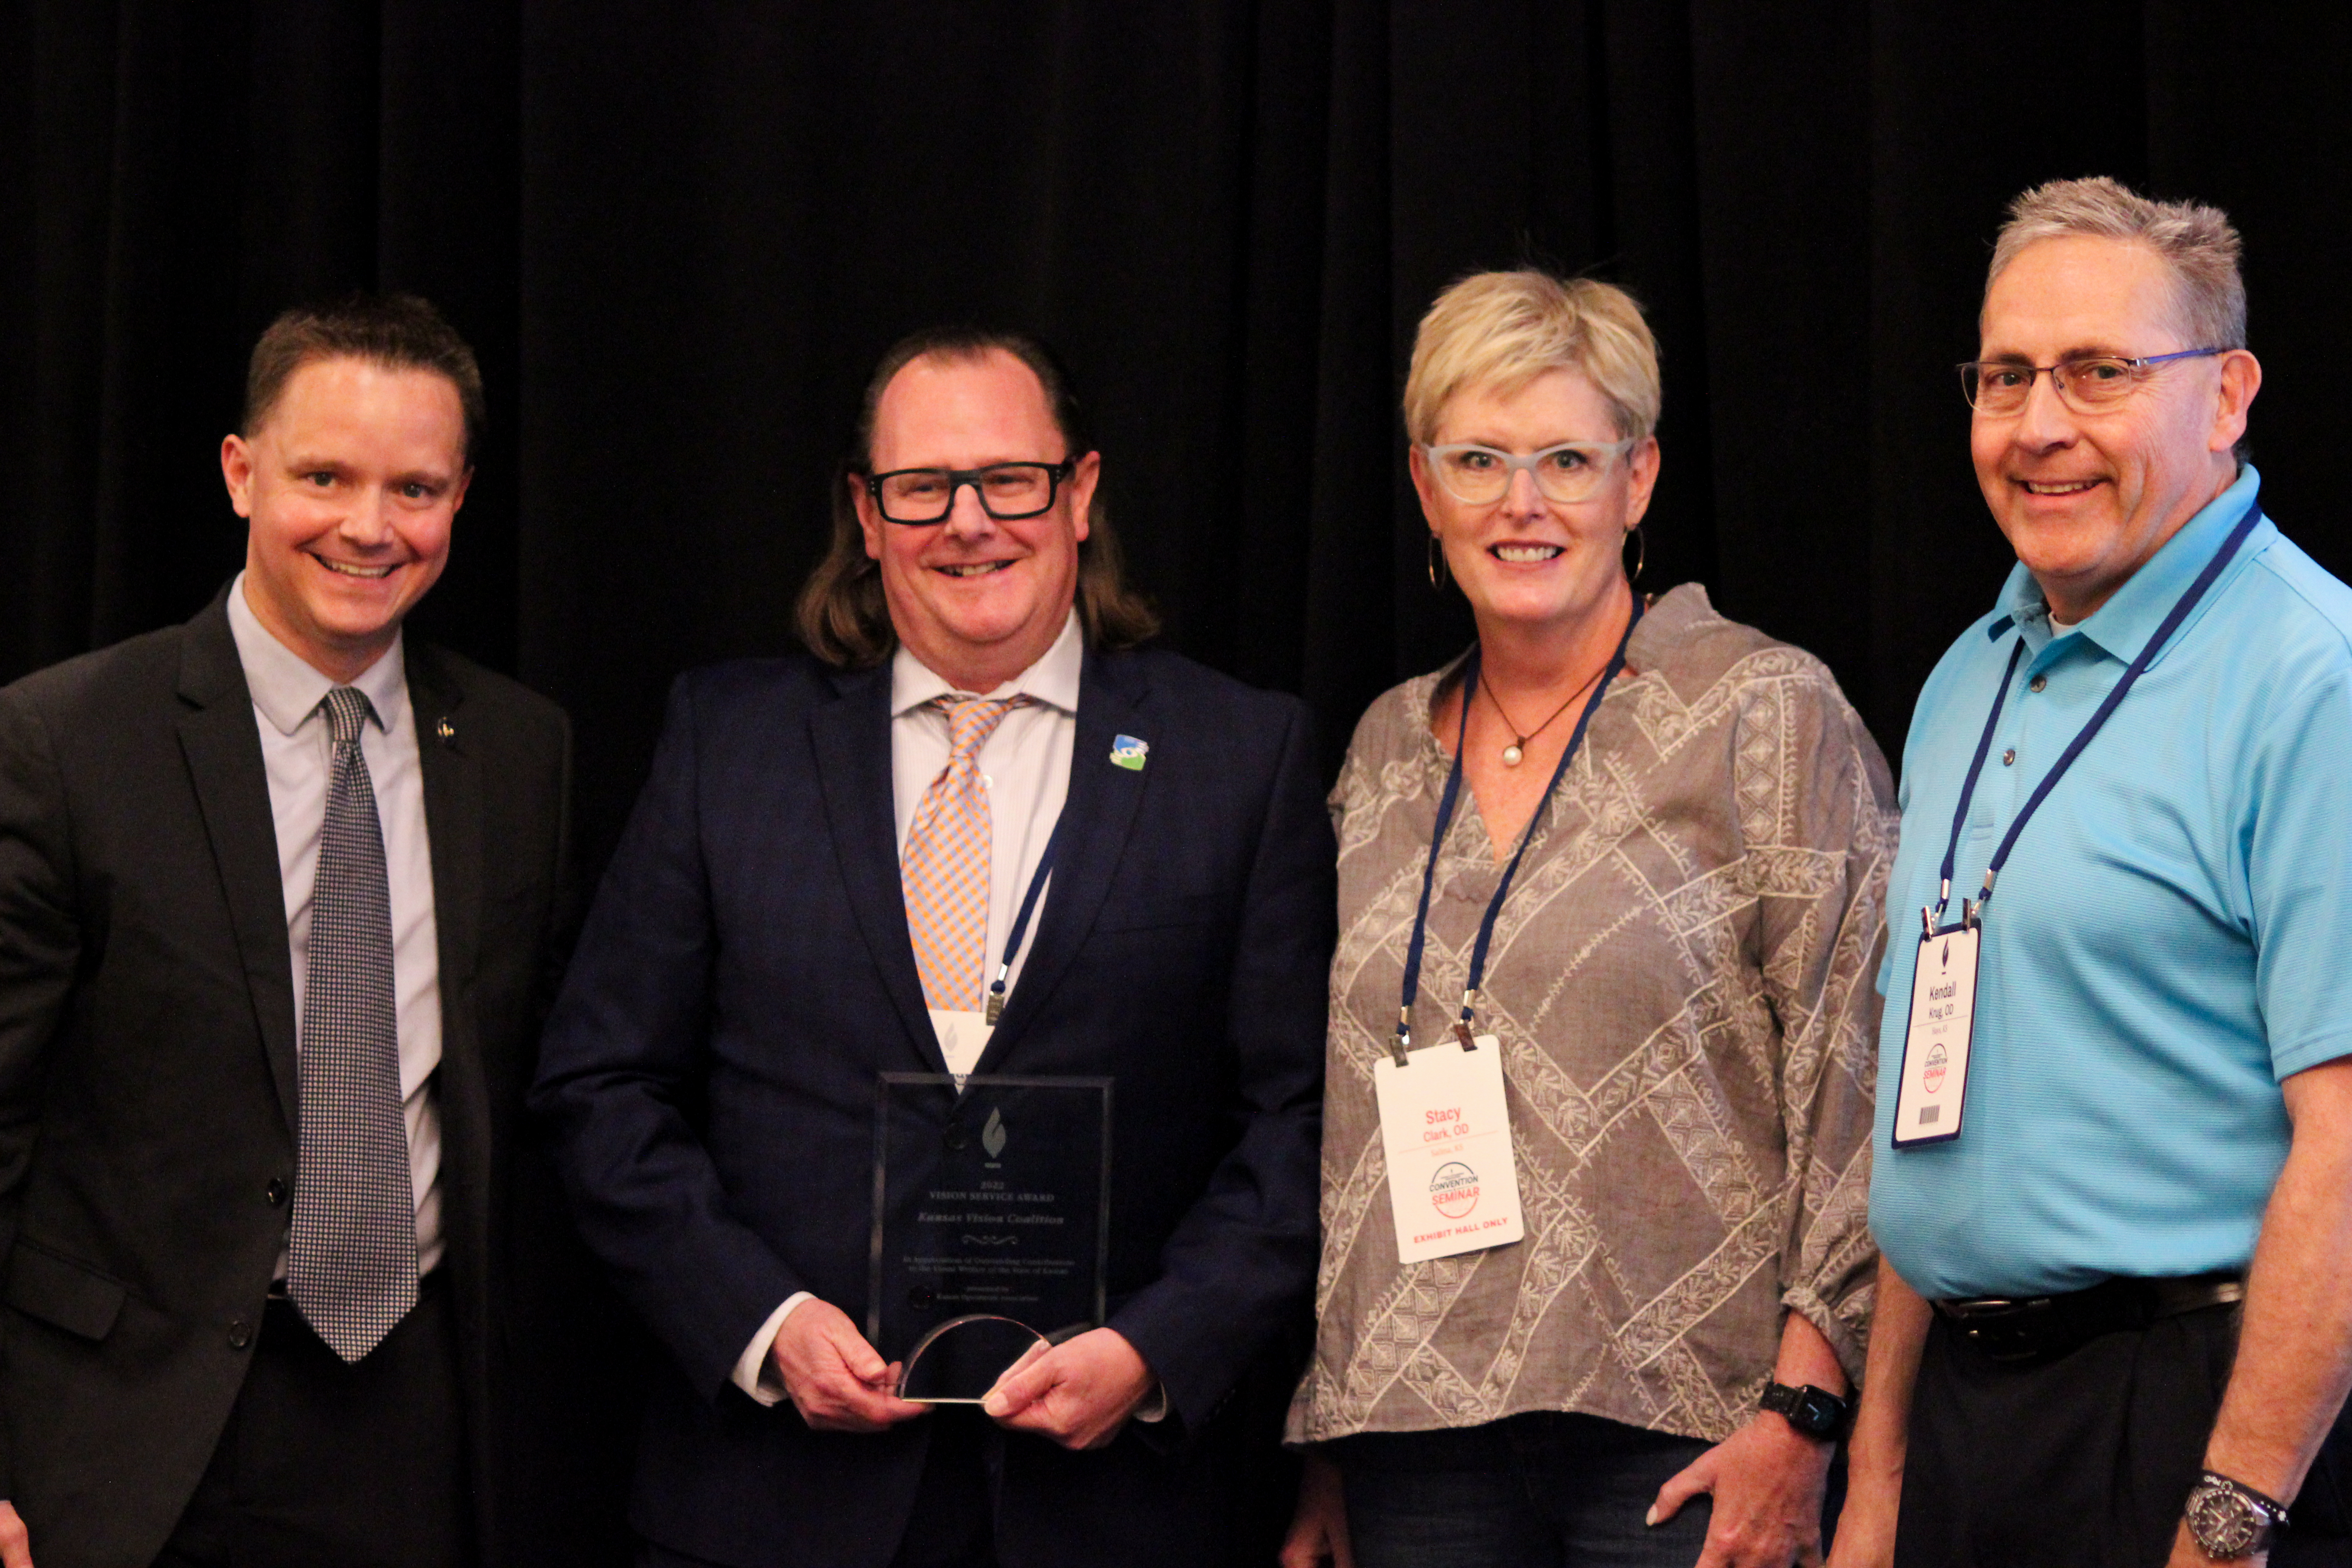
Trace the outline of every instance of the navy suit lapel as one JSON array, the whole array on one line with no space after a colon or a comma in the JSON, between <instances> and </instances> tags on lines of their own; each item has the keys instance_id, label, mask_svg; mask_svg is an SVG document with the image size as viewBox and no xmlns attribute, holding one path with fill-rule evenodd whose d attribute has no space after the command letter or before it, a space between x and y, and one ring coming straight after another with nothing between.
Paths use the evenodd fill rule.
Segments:
<instances>
[{"instance_id":1,"label":"navy suit lapel","mask_svg":"<svg viewBox=\"0 0 2352 1568\"><path fill-rule=\"evenodd\" d=\"M1115 739L1122 735L1151 740L1147 691L1131 661L1103 658L1090 648L1086 656L1064 818L1063 840L1034 941L1000 1023L975 1071L999 1071L1006 1053L1047 1003L1057 983L1080 950L1107 898L1143 797L1150 770L1121 767L1109 761Z\"/></svg>"},{"instance_id":2,"label":"navy suit lapel","mask_svg":"<svg viewBox=\"0 0 2352 1568\"><path fill-rule=\"evenodd\" d=\"M928 1012L913 955L898 859L891 751L888 666L836 677L837 700L811 710L808 722L825 803L828 826L852 910L873 962L926 1070L948 1071Z\"/></svg>"},{"instance_id":3,"label":"navy suit lapel","mask_svg":"<svg viewBox=\"0 0 2352 1568\"><path fill-rule=\"evenodd\" d=\"M178 721L179 741L205 826L277 1093L289 1134L297 1129L299 1079L287 918L273 814L254 709L228 624L224 595L189 623L183 646L178 696L191 708Z\"/></svg>"}]
</instances>

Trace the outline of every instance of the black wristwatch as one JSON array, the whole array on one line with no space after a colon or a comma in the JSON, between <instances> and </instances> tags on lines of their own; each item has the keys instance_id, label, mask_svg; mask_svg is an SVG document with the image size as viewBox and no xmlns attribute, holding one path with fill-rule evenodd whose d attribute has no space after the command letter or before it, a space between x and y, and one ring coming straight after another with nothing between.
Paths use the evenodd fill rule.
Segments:
<instances>
[{"instance_id":1,"label":"black wristwatch","mask_svg":"<svg viewBox=\"0 0 2352 1568\"><path fill-rule=\"evenodd\" d=\"M1761 1409L1781 1415L1799 1433L1820 1440L1834 1440L1843 1430L1851 1407L1848 1400L1811 1384L1794 1387L1769 1381L1759 1402Z\"/></svg>"},{"instance_id":2,"label":"black wristwatch","mask_svg":"<svg viewBox=\"0 0 2352 1568\"><path fill-rule=\"evenodd\" d=\"M2189 1496L2184 1511L2190 1534L2208 1558L2221 1563L2245 1558L2271 1547L2276 1529L2288 1521L2284 1505L2227 1477L2207 1469Z\"/></svg>"}]
</instances>

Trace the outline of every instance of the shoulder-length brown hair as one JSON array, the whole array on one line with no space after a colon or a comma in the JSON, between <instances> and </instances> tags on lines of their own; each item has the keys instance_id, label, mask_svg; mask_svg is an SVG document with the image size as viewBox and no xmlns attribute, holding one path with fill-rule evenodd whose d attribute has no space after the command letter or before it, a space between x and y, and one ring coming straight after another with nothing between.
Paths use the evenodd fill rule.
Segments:
<instances>
[{"instance_id":1,"label":"shoulder-length brown hair","mask_svg":"<svg viewBox=\"0 0 2352 1568\"><path fill-rule=\"evenodd\" d=\"M888 658L898 645L877 562L866 555L854 499L870 473L870 450L878 403L890 380L911 362L924 358L967 362L998 350L1021 361L1037 376L1066 446L1065 457L1073 459L1095 449L1067 372L1043 342L1024 331L970 327L930 328L904 337L882 356L865 388L851 450L837 468L832 485L832 535L827 555L814 567L798 596L794 614L801 639L814 656L835 668L866 668ZM1114 649L1133 647L1159 635L1160 619L1148 599L1125 583L1122 559L1098 486L1088 513L1088 537L1080 543L1076 601L1088 646Z\"/></svg>"}]
</instances>

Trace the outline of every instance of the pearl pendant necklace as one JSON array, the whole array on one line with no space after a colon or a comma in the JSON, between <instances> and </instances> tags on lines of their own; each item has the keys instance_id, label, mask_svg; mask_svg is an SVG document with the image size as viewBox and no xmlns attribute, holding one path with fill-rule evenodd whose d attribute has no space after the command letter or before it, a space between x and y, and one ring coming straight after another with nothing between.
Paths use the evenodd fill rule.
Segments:
<instances>
[{"instance_id":1,"label":"pearl pendant necklace","mask_svg":"<svg viewBox=\"0 0 2352 1568\"><path fill-rule=\"evenodd\" d=\"M1501 749L1500 759L1506 767L1516 768L1523 763L1527 743L1554 722L1580 696L1591 687L1600 672L1596 671L1563 701L1540 724L1523 733L1504 710L1490 682L1479 687L1514 737L1513 741Z\"/></svg>"}]
</instances>

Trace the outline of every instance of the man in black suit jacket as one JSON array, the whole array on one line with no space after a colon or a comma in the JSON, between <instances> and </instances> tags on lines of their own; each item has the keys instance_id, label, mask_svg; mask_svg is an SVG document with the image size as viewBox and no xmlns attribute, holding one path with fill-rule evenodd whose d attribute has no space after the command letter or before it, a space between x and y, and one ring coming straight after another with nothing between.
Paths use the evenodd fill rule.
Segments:
<instances>
[{"instance_id":1,"label":"man in black suit jacket","mask_svg":"<svg viewBox=\"0 0 2352 1568\"><path fill-rule=\"evenodd\" d=\"M1334 915L1333 843L1300 702L1248 689L1171 654L1125 648L1150 632L1149 612L1120 586L1095 496L1100 466L1052 356L1017 333L922 333L887 354L867 390L857 461L840 477L834 549L802 600L809 657L719 666L679 681L651 776L597 900L548 1032L535 1102L551 1118L585 1234L673 1357L654 1392L631 1510L651 1564L1214 1564L1234 1552L1236 1507L1273 1458L1272 1425L1295 1369L1283 1347L1310 1311L1316 1254L1321 1044ZM866 1334L877 1079L886 1072L1114 1079L1107 1320L1007 1374L981 1408L909 1404ZM1003 961L1011 986L991 1036L982 995ZM1042 882L1044 898L1024 946L1016 896ZM927 1108L951 1138L952 1094ZM945 864L978 869L951 897Z\"/></svg>"},{"instance_id":2,"label":"man in black suit jacket","mask_svg":"<svg viewBox=\"0 0 2352 1568\"><path fill-rule=\"evenodd\" d=\"M244 427L222 449L233 504L249 521L246 571L194 620L42 671L0 691L0 1560L13 1568L129 1568L134 1564L415 1564L520 1561L550 1530L522 1489L551 1467L525 1436L549 1416L523 1406L517 1382L562 1339L545 1312L563 1246L535 1225L533 1164L520 1107L552 978L566 831L570 736L562 712L509 680L401 637L401 621L442 571L482 396L471 352L427 304L396 296L283 316L255 349ZM378 1226L395 1293L375 1321L352 1331L334 1292L351 1284L337 1194L354 1127L385 1158L369 1190L393 1205ZM322 1077L342 1047L321 1031L351 1024L364 1093ZM362 907L352 938L309 940ZM336 703L351 704L359 737L336 731Z\"/></svg>"}]
</instances>

